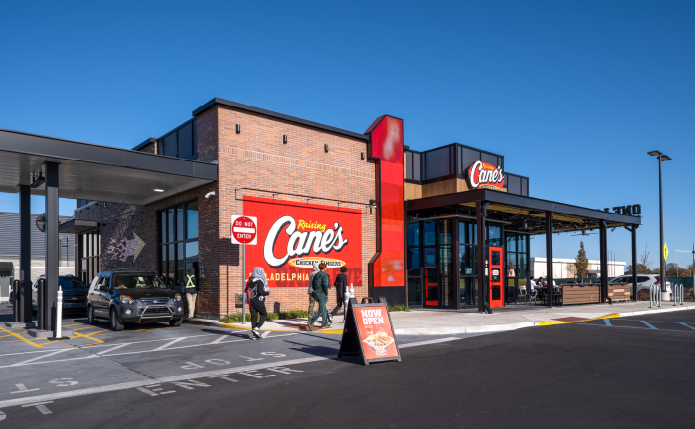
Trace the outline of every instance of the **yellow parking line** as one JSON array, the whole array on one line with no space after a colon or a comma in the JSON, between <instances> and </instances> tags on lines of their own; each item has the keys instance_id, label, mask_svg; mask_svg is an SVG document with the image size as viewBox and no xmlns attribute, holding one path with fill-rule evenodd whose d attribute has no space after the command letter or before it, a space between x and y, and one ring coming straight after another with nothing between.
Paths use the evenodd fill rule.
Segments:
<instances>
[{"instance_id":1,"label":"yellow parking line","mask_svg":"<svg viewBox=\"0 0 695 429\"><path fill-rule=\"evenodd\" d=\"M35 342L26 338L25 338L19 334L8 330L1 326L0 325L0 330L1 330L8 333L22 341L32 346L39 348L62 348L69 347L71 346L59 347L44 347L43 345L34 343Z\"/></svg>"}]
</instances>

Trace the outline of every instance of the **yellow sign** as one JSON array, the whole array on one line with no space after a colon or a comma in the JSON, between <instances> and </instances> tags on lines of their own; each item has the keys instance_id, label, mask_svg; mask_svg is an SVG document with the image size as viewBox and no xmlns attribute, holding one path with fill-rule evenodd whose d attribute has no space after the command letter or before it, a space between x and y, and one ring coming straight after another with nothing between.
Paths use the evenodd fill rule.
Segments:
<instances>
[{"instance_id":1,"label":"yellow sign","mask_svg":"<svg viewBox=\"0 0 695 429\"><path fill-rule=\"evenodd\" d=\"M666 243L665 243L663 249L663 253L664 259L666 262L668 255L668 249Z\"/></svg>"}]
</instances>

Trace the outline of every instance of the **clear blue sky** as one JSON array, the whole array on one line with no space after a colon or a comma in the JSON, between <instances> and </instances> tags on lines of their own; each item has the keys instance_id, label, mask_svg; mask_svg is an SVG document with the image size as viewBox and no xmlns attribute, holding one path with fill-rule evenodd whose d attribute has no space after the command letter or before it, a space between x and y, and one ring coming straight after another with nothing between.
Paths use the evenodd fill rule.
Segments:
<instances>
[{"instance_id":1,"label":"clear blue sky","mask_svg":"<svg viewBox=\"0 0 695 429\"><path fill-rule=\"evenodd\" d=\"M378 2L217 2L68 2L5 2L0 8L0 40L4 40L1 67L0 127L130 149L148 137L158 137L191 117L191 111L216 96L359 132L364 131L378 115L388 113L405 119L405 143L420 151L456 141L505 155L507 171L529 176L531 196L593 208L641 203L644 225L637 231L640 247L648 242L657 263L658 231L657 162L645 153L656 148L675 159L664 165L666 240L671 251L669 261L689 265L692 255L674 253L675 249L690 250L695 239L692 165L695 158L695 1L632 1ZM617 260L631 261L628 231L609 233L609 249L617 251ZM554 256L574 258L581 238L564 235L554 237ZM0 211L17 211L17 195L0 194ZM585 239L589 258L598 258L598 234ZM545 256L543 238L533 239L532 256ZM75 201L62 200L60 212L71 215ZM33 212L43 212L42 198L33 199Z\"/></svg>"}]
</instances>

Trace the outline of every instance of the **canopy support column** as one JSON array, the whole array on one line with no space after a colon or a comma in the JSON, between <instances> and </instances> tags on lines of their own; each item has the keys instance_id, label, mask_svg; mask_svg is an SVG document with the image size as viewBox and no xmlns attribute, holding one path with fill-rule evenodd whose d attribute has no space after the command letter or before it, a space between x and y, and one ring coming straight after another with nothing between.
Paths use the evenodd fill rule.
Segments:
<instances>
[{"instance_id":1,"label":"canopy support column","mask_svg":"<svg viewBox=\"0 0 695 429\"><path fill-rule=\"evenodd\" d=\"M45 327L38 327L45 330L54 331L57 329L56 322L57 296L59 285L59 259L60 251L59 234L58 230L59 226L59 163L55 162L45 162L46 175L45 190L46 225L45 229L46 251L45 267L46 283L46 296L43 303L44 319Z\"/></svg>"},{"instance_id":2,"label":"canopy support column","mask_svg":"<svg viewBox=\"0 0 695 429\"><path fill-rule=\"evenodd\" d=\"M631 237L632 275L632 291L633 298L636 302L638 298L637 295L637 252L636 231L639 225L633 225L631 228Z\"/></svg>"},{"instance_id":3,"label":"canopy support column","mask_svg":"<svg viewBox=\"0 0 695 429\"><path fill-rule=\"evenodd\" d=\"M605 221L601 220L599 225L600 239L600 292L599 299L601 303L606 303L608 287L608 280L607 278L608 274L607 251L607 227Z\"/></svg>"},{"instance_id":4,"label":"canopy support column","mask_svg":"<svg viewBox=\"0 0 695 429\"><path fill-rule=\"evenodd\" d=\"M19 275L21 294L21 309L15 309L20 312L20 317L19 321L28 324L32 323L33 310L32 309L32 298L31 257L31 222L30 185L19 185L20 201L19 213L20 223L20 246Z\"/></svg>"},{"instance_id":5,"label":"canopy support column","mask_svg":"<svg viewBox=\"0 0 695 429\"><path fill-rule=\"evenodd\" d=\"M476 208L477 230L476 232L477 242L477 260L478 282L478 313L485 313L486 298L485 265L485 228L486 212L488 203L481 201L476 201Z\"/></svg>"},{"instance_id":6,"label":"canopy support column","mask_svg":"<svg viewBox=\"0 0 695 429\"><path fill-rule=\"evenodd\" d=\"M549 211L546 212L546 254L547 264L546 287L547 306L553 308L553 296L554 292L553 283L553 262L552 239L553 230L552 221L552 213Z\"/></svg>"}]
</instances>

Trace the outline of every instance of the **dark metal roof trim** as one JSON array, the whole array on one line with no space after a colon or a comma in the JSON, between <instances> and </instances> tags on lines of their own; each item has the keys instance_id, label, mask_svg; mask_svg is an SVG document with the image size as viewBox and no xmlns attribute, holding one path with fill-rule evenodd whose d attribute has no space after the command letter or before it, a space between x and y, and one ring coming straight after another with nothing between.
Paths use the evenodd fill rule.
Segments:
<instances>
[{"instance_id":1,"label":"dark metal roof trim","mask_svg":"<svg viewBox=\"0 0 695 429\"><path fill-rule=\"evenodd\" d=\"M98 228L100 224L96 221L90 220L72 219L59 225L59 233L65 233L78 234L85 233Z\"/></svg>"},{"instance_id":2,"label":"dark metal roof trim","mask_svg":"<svg viewBox=\"0 0 695 429\"><path fill-rule=\"evenodd\" d=\"M409 200L404 203L406 211L437 208L438 207L451 206L478 201L483 201L543 212L548 211L560 214L580 216L586 218L616 222L635 225L641 225L641 217L632 216L605 212L600 210L584 208L572 205L554 202L531 197L484 189L448 194L413 200Z\"/></svg>"},{"instance_id":3,"label":"dark metal roof trim","mask_svg":"<svg viewBox=\"0 0 695 429\"><path fill-rule=\"evenodd\" d=\"M369 137L365 135L303 119L268 110L252 106L242 104L218 98L214 99L193 111L192 115L196 117L214 106L219 105L236 108L276 118L327 131L362 140L368 143Z\"/></svg>"},{"instance_id":4,"label":"dark metal roof trim","mask_svg":"<svg viewBox=\"0 0 695 429\"><path fill-rule=\"evenodd\" d=\"M149 138L132 149L134 151L138 151L148 145L152 143L158 142L157 141L157 139L153 138Z\"/></svg>"},{"instance_id":5,"label":"dark metal roof trim","mask_svg":"<svg viewBox=\"0 0 695 429\"><path fill-rule=\"evenodd\" d=\"M68 160L101 164L144 170L182 176L191 176L207 180L218 180L218 166L212 163L168 157L125 149L27 133L13 130L0 129L0 151L4 151L31 155L58 160Z\"/></svg>"}]
</instances>

